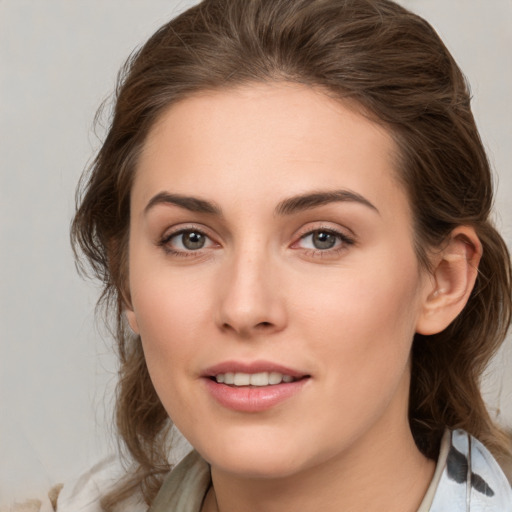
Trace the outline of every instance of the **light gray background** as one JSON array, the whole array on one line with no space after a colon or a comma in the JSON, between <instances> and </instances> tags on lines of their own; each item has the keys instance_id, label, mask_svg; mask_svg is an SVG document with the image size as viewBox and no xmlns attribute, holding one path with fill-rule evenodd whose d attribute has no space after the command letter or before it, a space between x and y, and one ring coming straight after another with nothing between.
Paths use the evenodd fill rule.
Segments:
<instances>
[{"instance_id":1,"label":"light gray background","mask_svg":"<svg viewBox=\"0 0 512 512\"><path fill-rule=\"evenodd\" d=\"M34 495L59 482L71 479L114 448L108 433L116 368L107 337L95 327L94 304L98 290L93 283L82 282L76 275L68 240L68 227L74 208L74 191L78 177L100 142L92 130L94 111L113 89L117 70L129 53L172 15L195 2L191 1L155 0L0 0L0 351L0 506L12 499ZM474 95L474 112L499 180L496 204L497 222L512 247L512 134L512 0L402 0L403 4L423 15L436 27L469 78ZM512 427L512 350L510 341L498 357L485 384L487 401L494 410L501 409L500 421Z\"/></svg>"}]
</instances>

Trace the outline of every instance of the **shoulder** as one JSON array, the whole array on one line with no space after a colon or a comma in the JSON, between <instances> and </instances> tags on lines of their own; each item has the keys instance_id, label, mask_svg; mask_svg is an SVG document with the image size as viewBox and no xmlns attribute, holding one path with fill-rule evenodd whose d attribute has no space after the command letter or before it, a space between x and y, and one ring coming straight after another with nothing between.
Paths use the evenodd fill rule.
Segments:
<instances>
[{"instance_id":1,"label":"shoulder","mask_svg":"<svg viewBox=\"0 0 512 512\"><path fill-rule=\"evenodd\" d=\"M111 455L96 464L76 479L56 486L51 489L47 496L38 496L38 499L30 499L20 503L14 503L5 507L0 507L0 512L103 512L101 505L101 498L108 493L117 482L125 476L126 472L118 456ZM147 506L140 495L136 495L120 505L122 512L147 512Z\"/></svg>"},{"instance_id":2,"label":"shoulder","mask_svg":"<svg viewBox=\"0 0 512 512\"><path fill-rule=\"evenodd\" d=\"M5 505L0 506L0 512L55 512L57 507L57 502L59 493L62 488L62 484L57 484L48 492L46 496L40 497L37 499L28 499L21 502L15 502Z\"/></svg>"},{"instance_id":3,"label":"shoulder","mask_svg":"<svg viewBox=\"0 0 512 512\"><path fill-rule=\"evenodd\" d=\"M112 490L114 486L129 473L119 454L113 454L106 457L86 471L77 478L71 479L53 487L47 495L27 495L31 498L20 503L13 503L4 506L0 504L0 512L103 512L101 505L102 498ZM173 447L168 461L177 469L181 462L190 451L192 447L177 433L173 439ZM148 512L148 507L140 493L135 493L131 498L119 504L118 512ZM192 471L189 475L193 476L196 472ZM190 462L184 461L183 467Z\"/></svg>"},{"instance_id":4,"label":"shoulder","mask_svg":"<svg viewBox=\"0 0 512 512\"><path fill-rule=\"evenodd\" d=\"M431 512L442 512L448 505L453 512L465 512L469 510L473 512L493 511L498 512L512 509L512 490L509 483L499 465L484 445L462 430L456 430L450 433L449 441L450 443L446 458L443 462L443 472L431 508Z\"/></svg>"},{"instance_id":5,"label":"shoulder","mask_svg":"<svg viewBox=\"0 0 512 512\"><path fill-rule=\"evenodd\" d=\"M117 456L111 455L98 463L84 473L77 480L65 483L58 497L56 512L103 512L101 505L101 498L111 490L116 483L126 475L126 470ZM123 503L123 512L147 512L147 506L140 495L135 495L128 501Z\"/></svg>"}]
</instances>

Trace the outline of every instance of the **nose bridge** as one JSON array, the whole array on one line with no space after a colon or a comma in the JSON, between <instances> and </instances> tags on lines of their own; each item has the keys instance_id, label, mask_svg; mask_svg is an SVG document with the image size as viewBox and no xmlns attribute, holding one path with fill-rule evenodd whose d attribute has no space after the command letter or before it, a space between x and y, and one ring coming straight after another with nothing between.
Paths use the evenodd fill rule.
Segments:
<instances>
[{"instance_id":1,"label":"nose bridge","mask_svg":"<svg viewBox=\"0 0 512 512\"><path fill-rule=\"evenodd\" d=\"M262 330L273 331L282 329L286 321L283 301L279 292L279 279L276 279L276 262L268 248L262 243L255 240L246 243L233 251L232 256L226 262L226 269L223 276L222 291L219 302L219 322L221 328L235 331L241 335L246 336Z\"/></svg>"}]
</instances>

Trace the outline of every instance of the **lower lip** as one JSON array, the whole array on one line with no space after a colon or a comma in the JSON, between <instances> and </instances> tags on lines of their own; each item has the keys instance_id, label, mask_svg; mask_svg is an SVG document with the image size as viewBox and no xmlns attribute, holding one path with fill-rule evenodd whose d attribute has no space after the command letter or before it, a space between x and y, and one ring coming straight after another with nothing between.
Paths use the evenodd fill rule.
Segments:
<instances>
[{"instance_id":1,"label":"lower lip","mask_svg":"<svg viewBox=\"0 0 512 512\"><path fill-rule=\"evenodd\" d=\"M224 407L235 411L246 412L262 412L277 406L298 393L309 379L305 378L289 383L283 383L275 385L258 387L257 386L237 387L225 385L208 378L204 381L209 392L218 403Z\"/></svg>"}]
</instances>

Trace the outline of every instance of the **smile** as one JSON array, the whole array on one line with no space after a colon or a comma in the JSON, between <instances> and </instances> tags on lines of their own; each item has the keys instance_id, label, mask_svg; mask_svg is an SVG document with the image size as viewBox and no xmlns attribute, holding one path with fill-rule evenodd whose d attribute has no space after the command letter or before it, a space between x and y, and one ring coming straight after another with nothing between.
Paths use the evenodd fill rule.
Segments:
<instances>
[{"instance_id":1,"label":"smile","mask_svg":"<svg viewBox=\"0 0 512 512\"><path fill-rule=\"evenodd\" d=\"M262 387L278 385L282 383L290 383L296 380L295 378L290 375L272 371L274 372L261 372L255 373L231 372L221 373L214 376L215 382L237 387L250 386Z\"/></svg>"},{"instance_id":2,"label":"smile","mask_svg":"<svg viewBox=\"0 0 512 512\"><path fill-rule=\"evenodd\" d=\"M305 372L265 361L243 362L228 361L212 367L205 371L202 376L206 391L215 402L224 408L243 413L255 413L267 411L287 402L302 391L311 382L311 375Z\"/></svg>"}]
</instances>

